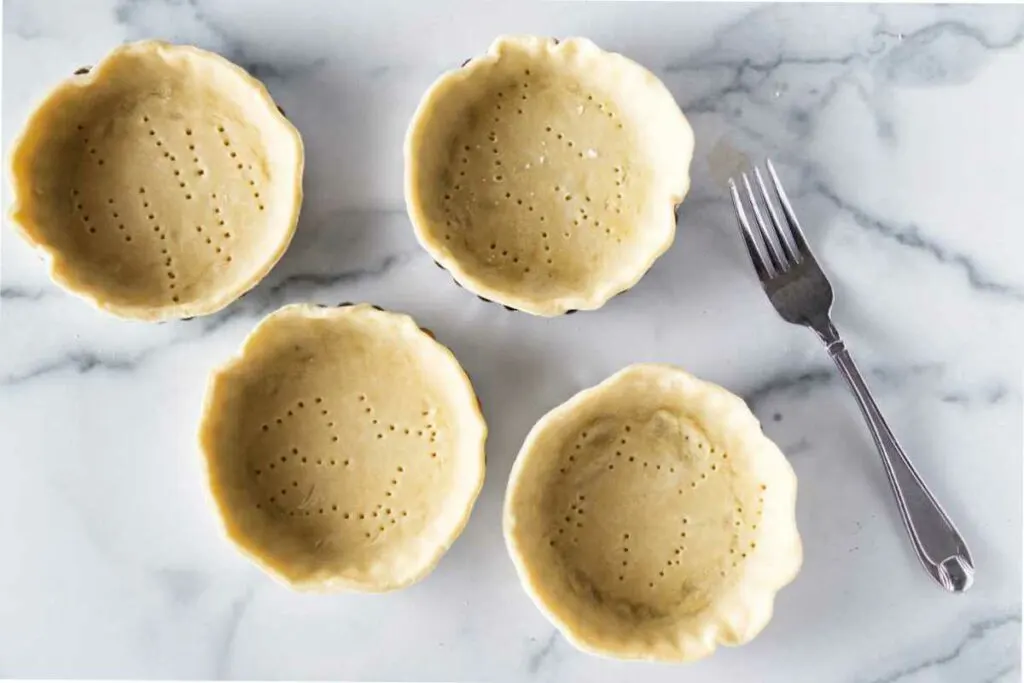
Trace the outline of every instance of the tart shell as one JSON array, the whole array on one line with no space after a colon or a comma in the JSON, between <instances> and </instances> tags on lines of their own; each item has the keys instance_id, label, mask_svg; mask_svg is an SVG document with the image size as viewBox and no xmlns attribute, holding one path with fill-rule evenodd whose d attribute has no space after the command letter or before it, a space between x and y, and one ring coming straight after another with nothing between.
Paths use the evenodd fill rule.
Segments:
<instances>
[{"instance_id":1,"label":"tart shell","mask_svg":"<svg viewBox=\"0 0 1024 683\"><path fill-rule=\"evenodd\" d=\"M718 644L736 645L748 642L769 623L775 593L796 576L803 557L795 519L796 479L791 467L741 399L670 365L632 365L547 413L531 430L513 466L504 507L504 532L509 551L525 590L550 621L579 649L609 657L688 662L710 655Z\"/></svg>"},{"instance_id":2,"label":"tart shell","mask_svg":"<svg viewBox=\"0 0 1024 683\"><path fill-rule=\"evenodd\" d=\"M405 145L405 194L408 211L419 242L456 282L485 299L540 316L600 308L610 298L634 285L674 240L677 207L688 192L694 133L668 90L652 73L622 55L605 52L582 37L564 41L526 36L498 37L486 54L440 77L424 95L408 129Z\"/></svg>"},{"instance_id":3,"label":"tart shell","mask_svg":"<svg viewBox=\"0 0 1024 683\"><path fill-rule=\"evenodd\" d=\"M463 530L483 482L486 426L470 381L452 354L407 317L362 304L331 309L306 305L288 305L265 318L247 338L239 354L211 375L199 434L212 496L229 539L259 566L288 585L300 590L381 592L405 587L425 577Z\"/></svg>"},{"instance_id":4,"label":"tart shell","mask_svg":"<svg viewBox=\"0 0 1024 683\"><path fill-rule=\"evenodd\" d=\"M119 46L92 69L81 69L54 89L34 111L12 149L11 170L13 189L12 221L24 239L46 257L52 279L61 287L120 317L149 321L191 317L219 311L257 284L283 255L295 231L302 197L303 146L298 132L280 112L264 86L238 66L212 52L155 41L142 41Z\"/></svg>"}]
</instances>

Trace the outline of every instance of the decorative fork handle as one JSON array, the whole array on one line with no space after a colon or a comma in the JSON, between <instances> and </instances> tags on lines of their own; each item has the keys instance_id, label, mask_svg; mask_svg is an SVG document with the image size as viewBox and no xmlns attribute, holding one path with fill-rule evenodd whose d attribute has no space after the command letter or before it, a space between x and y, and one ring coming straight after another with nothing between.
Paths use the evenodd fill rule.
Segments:
<instances>
[{"instance_id":1,"label":"decorative fork handle","mask_svg":"<svg viewBox=\"0 0 1024 683\"><path fill-rule=\"evenodd\" d=\"M901 515L918 556L930 575L946 590L955 593L966 591L973 584L974 564L966 544L950 519L931 493L905 454L881 413L866 384L833 324L828 322L813 326L854 395L866 421L882 460Z\"/></svg>"}]
</instances>

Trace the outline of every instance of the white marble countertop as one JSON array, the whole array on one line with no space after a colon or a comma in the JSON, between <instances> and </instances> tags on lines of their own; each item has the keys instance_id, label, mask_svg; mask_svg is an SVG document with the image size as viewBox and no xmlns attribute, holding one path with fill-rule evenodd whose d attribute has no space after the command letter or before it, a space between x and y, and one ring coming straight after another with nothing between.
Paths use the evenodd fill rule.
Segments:
<instances>
[{"instance_id":1,"label":"white marble countertop","mask_svg":"<svg viewBox=\"0 0 1024 683\"><path fill-rule=\"evenodd\" d=\"M8 143L47 88L121 41L154 36L216 49L261 76L307 140L306 199L296 240L282 262L253 293L215 317L156 326L117 321L60 291L8 226L3 230L0 354L0 677L213 677L519 681L757 681L763 683L1006 683L1020 680L1021 598L1021 310L1024 303L1021 161L1024 157L1024 10L1017 8L579 4L552 5L162 0L8 0L4 4L3 141ZM548 624L520 588L500 534L500 508L509 467L529 427L548 409L632 361L671 361L746 396L801 478L798 517L807 552L803 572L778 598L775 619L753 643L687 667L611 662L576 653ZM259 317L285 302L363 300L411 313L452 347L475 381L491 427L487 483L466 531L430 578L410 589L382 596L296 595L262 575L221 539L205 494L194 434L207 371L231 353ZM698 139L693 191L683 206L677 242L635 289L598 311L549 321L507 312L458 289L415 242L400 195L404 127L422 91L440 72L485 49L495 35L508 32L585 36L642 62L663 77L691 119ZM812 333L781 323L760 293L709 160L723 145L777 158L814 245L837 285L836 319L907 451L969 539L978 567L977 585L965 596L948 596L931 583L910 551L874 448L853 403Z\"/></svg>"}]
</instances>

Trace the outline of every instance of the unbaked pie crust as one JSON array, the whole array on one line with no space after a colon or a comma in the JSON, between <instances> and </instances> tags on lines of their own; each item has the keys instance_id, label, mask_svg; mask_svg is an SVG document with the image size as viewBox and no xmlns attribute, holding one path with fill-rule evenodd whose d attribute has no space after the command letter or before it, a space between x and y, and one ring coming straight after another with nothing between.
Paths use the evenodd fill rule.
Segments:
<instances>
[{"instance_id":1,"label":"unbaked pie crust","mask_svg":"<svg viewBox=\"0 0 1024 683\"><path fill-rule=\"evenodd\" d=\"M142 41L117 47L93 69L82 70L56 87L33 113L13 149L11 166L14 200L11 216L23 237L49 260L51 277L64 288L119 316L146 321L203 315L220 310L260 282L283 254L295 231L302 194L303 147L298 132L279 111L264 86L239 67L212 52L155 41Z\"/></svg>"},{"instance_id":2,"label":"unbaked pie crust","mask_svg":"<svg viewBox=\"0 0 1024 683\"><path fill-rule=\"evenodd\" d=\"M784 455L762 432L758 421L739 397L671 366L642 364L630 366L551 411L532 429L513 466L505 503L504 526L506 541L521 580L534 602L571 642L586 651L618 658L687 661L710 655L718 644L735 645L749 641L770 621L775 593L794 578L802 562L801 544L795 522L796 478Z\"/></svg>"},{"instance_id":3,"label":"unbaked pie crust","mask_svg":"<svg viewBox=\"0 0 1024 683\"><path fill-rule=\"evenodd\" d=\"M419 242L463 286L486 299L537 315L552 316L579 309L594 309L635 284L674 240L676 207L688 192L693 132L669 91L652 73L621 55L604 52L587 39L575 38L562 42L538 37L500 37L486 54L439 78L425 94L410 124L405 143L405 193L408 210Z\"/></svg>"},{"instance_id":4,"label":"unbaked pie crust","mask_svg":"<svg viewBox=\"0 0 1024 683\"><path fill-rule=\"evenodd\" d=\"M207 392L200 435L214 501L230 540L265 570L295 588L314 591L351 590L374 592L398 589L426 577L464 527L483 482L486 427L470 382L453 355L407 316L362 305L329 308L291 304L265 318L244 342L240 354L214 373Z\"/></svg>"}]
</instances>

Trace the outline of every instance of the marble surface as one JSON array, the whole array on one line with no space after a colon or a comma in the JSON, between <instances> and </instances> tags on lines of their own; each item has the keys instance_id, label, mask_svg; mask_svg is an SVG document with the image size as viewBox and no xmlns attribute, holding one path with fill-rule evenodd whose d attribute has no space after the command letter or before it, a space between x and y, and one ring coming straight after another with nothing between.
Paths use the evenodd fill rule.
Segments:
<instances>
[{"instance_id":1,"label":"marble surface","mask_svg":"<svg viewBox=\"0 0 1024 683\"><path fill-rule=\"evenodd\" d=\"M3 142L8 143L47 88L121 41L156 36L216 49L262 77L307 142L306 200L295 242L281 263L250 296L213 317L156 326L113 320L54 287L34 255L4 226L0 308L0 677L279 678L519 681L746 681L798 683L1007 683L1021 679L1021 312L1024 301L1021 164L1024 154L1024 8L966 7L366 3L181 0L6 0L3 19ZM753 643L688 667L611 662L576 653L548 624L519 587L500 534L500 510L507 473L528 427L553 405L633 361L672 361L744 395L801 478L798 517L807 552L803 572L778 598L775 619ZM453 348L477 384L491 428L488 479L467 530L429 578L411 589L383 596L293 594L256 571L222 539L206 499L194 435L206 374L233 351L258 318L285 302L363 300L410 312ZM549 321L506 312L459 290L415 243L400 192L403 132L419 96L438 73L483 50L503 31L585 36L643 62L663 78L692 120L698 140L693 191L682 208L677 242L633 291L598 311ZM719 179L730 149L775 157L837 291L836 320L909 454L970 541L979 572L971 593L955 598L932 586L909 549L881 468L859 414L812 333L781 323L760 292L739 240Z\"/></svg>"}]
</instances>

